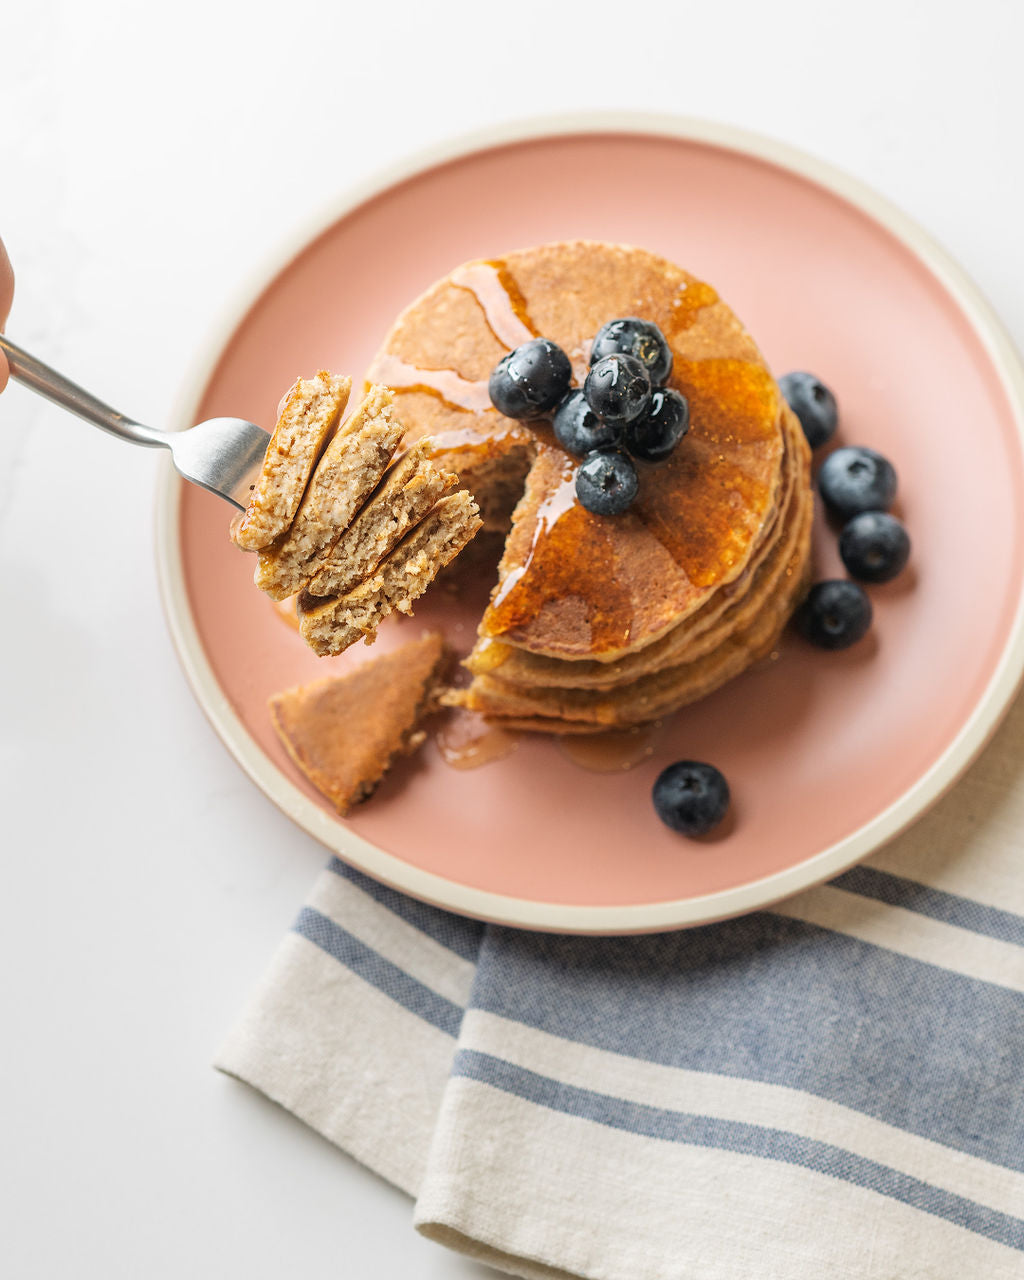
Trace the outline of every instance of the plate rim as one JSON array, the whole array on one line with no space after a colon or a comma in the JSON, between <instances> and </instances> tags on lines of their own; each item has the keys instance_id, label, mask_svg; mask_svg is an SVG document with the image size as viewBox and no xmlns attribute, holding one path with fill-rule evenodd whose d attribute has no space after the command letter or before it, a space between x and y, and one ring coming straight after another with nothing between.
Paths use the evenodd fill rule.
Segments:
<instances>
[{"instance_id":1,"label":"plate rim","mask_svg":"<svg viewBox=\"0 0 1024 1280\"><path fill-rule=\"evenodd\" d=\"M158 587L173 645L195 699L231 755L260 790L299 827L348 863L401 892L455 913L517 928L595 935L625 935L698 926L765 907L847 870L910 826L946 793L982 751L1003 718L1024 678L1024 589L1020 593L1009 635L989 681L963 725L935 762L892 803L855 831L793 867L710 894L655 902L597 906L534 901L472 887L414 866L365 840L306 796L256 744L224 695L208 662L189 607L180 552L180 496L184 484L166 458L158 480L155 528ZM248 272L248 280L224 306L181 385L170 415L172 430L190 427L204 392L234 333L268 288L306 248L357 207L401 182L454 160L503 145L560 136L611 133L654 135L723 149L788 170L840 197L887 230L934 275L956 302L998 373L1024 449L1024 364L1001 320L966 271L913 219L869 185L809 153L739 126L682 115L620 111L586 111L540 115L506 121L422 148L352 186L298 226Z\"/></svg>"}]
</instances>

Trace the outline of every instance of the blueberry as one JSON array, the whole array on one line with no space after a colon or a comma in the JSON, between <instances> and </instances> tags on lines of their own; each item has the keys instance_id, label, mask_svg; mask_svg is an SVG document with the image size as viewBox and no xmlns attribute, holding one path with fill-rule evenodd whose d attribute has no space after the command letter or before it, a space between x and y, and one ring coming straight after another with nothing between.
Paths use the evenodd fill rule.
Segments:
<instances>
[{"instance_id":1,"label":"blueberry","mask_svg":"<svg viewBox=\"0 0 1024 1280\"><path fill-rule=\"evenodd\" d=\"M628 455L617 449L602 449L589 454L578 468L575 487L577 497L583 507L592 513L604 516L616 515L626 510L637 496L639 484L636 469Z\"/></svg>"},{"instance_id":2,"label":"blueberry","mask_svg":"<svg viewBox=\"0 0 1024 1280\"><path fill-rule=\"evenodd\" d=\"M882 511L890 506L897 488L897 476L890 462L875 451L862 447L844 447L836 450L823 461L818 476L818 486L827 508L834 515L847 519L862 512L871 510Z\"/></svg>"},{"instance_id":3,"label":"blueberry","mask_svg":"<svg viewBox=\"0 0 1024 1280\"><path fill-rule=\"evenodd\" d=\"M844 579L830 579L815 584L795 614L796 627L805 639L821 648L836 650L847 648L861 639L869 629L872 619L872 606L866 593L858 584Z\"/></svg>"},{"instance_id":4,"label":"blueberry","mask_svg":"<svg viewBox=\"0 0 1024 1280\"><path fill-rule=\"evenodd\" d=\"M581 389L572 389L563 399L556 410L553 420L553 429L558 442L570 453L581 457L595 450L615 446L620 442L618 428L602 422L588 404Z\"/></svg>"},{"instance_id":5,"label":"blueberry","mask_svg":"<svg viewBox=\"0 0 1024 1280\"><path fill-rule=\"evenodd\" d=\"M779 379L779 387L790 408L799 420L811 449L817 449L831 439L838 425L838 406L834 395L828 387L812 374L805 372L791 372Z\"/></svg>"},{"instance_id":6,"label":"blueberry","mask_svg":"<svg viewBox=\"0 0 1024 1280\"><path fill-rule=\"evenodd\" d=\"M720 771L710 764L689 760L672 763L660 773L653 786L652 795L655 810L663 822L674 830L688 836L700 836L708 833L722 821L729 807L730 795L728 784Z\"/></svg>"},{"instance_id":7,"label":"blueberry","mask_svg":"<svg viewBox=\"0 0 1024 1280\"><path fill-rule=\"evenodd\" d=\"M839 552L845 566L852 577L871 583L889 582L900 573L908 561L910 550L910 539L903 524L893 516L881 511L861 512L848 521L841 531L839 539Z\"/></svg>"},{"instance_id":8,"label":"blueberry","mask_svg":"<svg viewBox=\"0 0 1024 1280\"><path fill-rule=\"evenodd\" d=\"M569 389L572 373L569 358L558 345L544 338L537 338L524 343L504 357L494 369L489 380L489 394L494 407L505 416L513 418L534 418L552 411Z\"/></svg>"},{"instance_id":9,"label":"blueberry","mask_svg":"<svg viewBox=\"0 0 1024 1280\"><path fill-rule=\"evenodd\" d=\"M623 443L632 456L653 462L661 461L668 457L689 430L689 403L678 391L657 387L652 393L650 411L643 417L623 428Z\"/></svg>"},{"instance_id":10,"label":"blueberry","mask_svg":"<svg viewBox=\"0 0 1024 1280\"><path fill-rule=\"evenodd\" d=\"M651 382L646 368L640 360L631 355L618 353L604 357L591 366L585 380L583 390L590 407L597 415L610 424L621 425L634 421L647 412L651 398Z\"/></svg>"},{"instance_id":11,"label":"blueberry","mask_svg":"<svg viewBox=\"0 0 1024 1280\"><path fill-rule=\"evenodd\" d=\"M672 353L662 332L656 324L636 317L626 317L612 320L600 328L593 342L590 359L592 365L606 356L618 353L628 354L640 360L647 370L653 384L660 385L666 381L672 368Z\"/></svg>"}]
</instances>

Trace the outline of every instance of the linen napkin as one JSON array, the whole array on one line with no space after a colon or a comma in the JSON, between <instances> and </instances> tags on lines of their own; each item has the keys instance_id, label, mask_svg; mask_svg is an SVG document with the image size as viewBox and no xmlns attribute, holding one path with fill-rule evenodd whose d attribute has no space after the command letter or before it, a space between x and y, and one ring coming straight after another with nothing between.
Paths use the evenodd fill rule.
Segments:
<instances>
[{"instance_id":1,"label":"linen napkin","mask_svg":"<svg viewBox=\"0 0 1024 1280\"><path fill-rule=\"evenodd\" d=\"M1022 1280L1024 1263L1024 705L1018 704L980 762L929 815L870 861L769 910L715 925L642 938L573 938L484 926L406 898L334 860L323 872L215 1063L268 1096L415 1199L414 1224L423 1234L516 1276L627 1280L794 1280L836 1275L855 1280Z\"/></svg>"}]
</instances>

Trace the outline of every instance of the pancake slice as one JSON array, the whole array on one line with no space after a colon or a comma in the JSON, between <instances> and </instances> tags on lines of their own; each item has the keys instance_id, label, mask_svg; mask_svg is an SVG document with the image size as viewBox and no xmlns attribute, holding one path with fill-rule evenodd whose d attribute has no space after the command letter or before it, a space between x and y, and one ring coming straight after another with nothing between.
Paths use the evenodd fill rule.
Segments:
<instances>
[{"instance_id":1,"label":"pancake slice","mask_svg":"<svg viewBox=\"0 0 1024 1280\"><path fill-rule=\"evenodd\" d=\"M362 637L372 643L379 624L394 611L410 613L412 604L424 592L439 570L456 556L481 527L477 504L468 492L462 490L442 499L378 566L372 575L346 594L325 600L303 591L299 598L300 633L313 650L322 656L338 654Z\"/></svg>"},{"instance_id":2,"label":"pancake slice","mask_svg":"<svg viewBox=\"0 0 1024 1280\"><path fill-rule=\"evenodd\" d=\"M442 470L429 459L426 441L415 445L388 470L381 485L370 497L354 521L341 535L315 575L306 586L310 594L322 597L344 595L372 573L407 533L421 521L434 505L458 486L460 478L452 472Z\"/></svg>"},{"instance_id":3,"label":"pancake slice","mask_svg":"<svg viewBox=\"0 0 1024 1280\"><path fill-rule=\"evenodd\" d=\"M273 544L261 551L254 580L257 586L278 601L287 598L303 588L372 491L377 487L401 440L404 429L392 414L390 390L374 385L349 419L340 427L322 455L289 530Z\"/></svg>"},{"instance_id":4,"label":"pancake slice","mask_svg":"<svg viewBox=\"0 0 1024 1280\"><path fill-rule=\"evenodd\" d=\"M367 661L348 674L329 677L273 695L268 704L272 722L291 759L315 787L327 797L342 816L371 793L397 756L414 751L426 737L419 724L436 705L440 671L446 658L442 637L436 632Z\"/></svg>"},{"instance_id":5,"label":"pancake slice","mask_svg":"<svg viewBox=\"0 0 1024 1280\"><path fill-rule=\"evenodd\" d=\"M287 533L297 512L316 464L347 403L352 380L321 371L312 379L298 379L282 402L277 422L265 455L262 471L244 516L232 525L232 540L244 551L260 551Z\"/></svg>"}]
</instances>

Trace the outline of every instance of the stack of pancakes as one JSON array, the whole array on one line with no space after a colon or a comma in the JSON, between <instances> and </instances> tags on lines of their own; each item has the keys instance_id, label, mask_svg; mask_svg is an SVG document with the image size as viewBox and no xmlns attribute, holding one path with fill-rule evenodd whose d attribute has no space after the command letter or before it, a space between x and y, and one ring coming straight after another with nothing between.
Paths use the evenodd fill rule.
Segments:
<instances>
[{"instance_id":1,"label":"stack of pancakes","mask_svg":"<svg viewBox=\"0 0 1024 1280\"><path fill-rule=\"evenodd\" d=\"M527 249L497 262L469 263L433 286L398 318L367 376L391 387L408 443L418 441L474 495L488 528L507 531L494 590L467 663L473 681L447 698L508 727L580 734L650 722L710 692L771 651L807 583L812 508L808 444L750 335L712 289L661 257L630 247L576 241ZM639 465L640 495L627 513L607 518L587 512L574 497L575 460L559 448L547 422L511 422L490 406L486 380L506 351L535 335L552 339L571 357L576 385L583 384L593 337L606 321L631 314L657 323L673 351L673 369L668 382L691 402L691 430L666 462Z\"/></svg>"}]
</instances>

